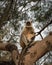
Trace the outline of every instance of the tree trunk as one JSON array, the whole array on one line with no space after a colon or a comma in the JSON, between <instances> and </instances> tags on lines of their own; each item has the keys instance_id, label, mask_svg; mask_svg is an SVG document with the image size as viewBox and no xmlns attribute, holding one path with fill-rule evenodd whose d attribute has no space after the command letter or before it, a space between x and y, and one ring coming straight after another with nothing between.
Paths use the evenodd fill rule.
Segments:
<instances>
[{"instance_id":1,"label":"tree trunk","mask_svg":"<svg viewBox=\"0 0 52 65\"><path fill-rule=\"evenodd\" d=\"M25 55L24 58L24 62L23 60L24 64L25 65L33 65L33 63L34 63L46 53L51 50L52 50L52 35L48 36L44 39L41 41L36 42L36 44L30 48L28 50L29 54Z\"/></svg>"}]
</instances>

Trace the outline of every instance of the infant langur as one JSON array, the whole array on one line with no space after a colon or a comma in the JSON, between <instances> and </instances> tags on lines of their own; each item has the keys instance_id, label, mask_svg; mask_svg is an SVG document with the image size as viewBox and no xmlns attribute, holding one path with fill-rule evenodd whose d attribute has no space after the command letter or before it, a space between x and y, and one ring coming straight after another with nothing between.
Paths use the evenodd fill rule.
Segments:
<instances>
[{"instance_id":1,"label":"infant langur","mask_svg":"<svg viewBox=\"0 0 52 65\"><path fill-rule=\"evenodd\" d=\"M29 21L28 21L25 26L25 27L22 32L20 40L20 44L22 48L22 51L29 43L34 41L35 35L34 28L33 30L32 23Z\"/></svg>"}]
</instances>

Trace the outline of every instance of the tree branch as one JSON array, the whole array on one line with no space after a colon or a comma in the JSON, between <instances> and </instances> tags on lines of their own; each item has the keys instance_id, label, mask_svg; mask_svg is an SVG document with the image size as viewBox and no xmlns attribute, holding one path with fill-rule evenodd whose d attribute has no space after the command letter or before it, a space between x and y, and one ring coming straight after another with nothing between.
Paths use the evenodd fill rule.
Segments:
<instances>
[{"instance_id":1,"label":"tree branch","mask_svg":"<svg viewBox=\"0 0 52 65\"><path fill-rule=\"evenodd\" d=\"M46 25L38 32L37 31L38 35L37 33L38 36L45 28L51 24L52 24L52 18L51 21Z\"/></svg>"},{"instance_id":2,"label":"tree branch","mask_svg":"<svg viewBox=\"0 0 52 65\"><path fill-rule=\"evenodd\" d=\"M24 60L22 61L24 61L24 65L33 65L33 63L34 63L40 58L45 55L48 51L52 51L52 35L50 35L48 36L41 41L36 42L36 44L28 49L28 51L29 53L24 56ZM47 41L48 41L48 42L47 43ZM49 45L49 46L48 47L48 45Z\"/></svg>"}]
</instances>

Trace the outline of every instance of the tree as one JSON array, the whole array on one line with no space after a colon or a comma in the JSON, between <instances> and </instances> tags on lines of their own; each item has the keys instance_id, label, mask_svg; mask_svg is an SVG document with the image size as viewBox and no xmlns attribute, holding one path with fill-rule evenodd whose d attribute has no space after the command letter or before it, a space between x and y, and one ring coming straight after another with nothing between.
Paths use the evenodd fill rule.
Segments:
<instances>
[{"instance_id":1,"label":"tree","mask_svg":"<svg viewBox=\"0 0 52 65\"><path fill-rule=\"evenodd\" d=\"M49 51L47 51L48 49L47 50L47 45L50 45L48 47L50 47L49 50L51 48L52 44L50 42L52 41L48 39L51 38L52 38L52 34L47 37L46 37L44 40L42 35L41 32L46 28L44 27L49 28L47 26L50 24L52 24L52 1L50 0L51 1L45 0L0 0L0 4L1 2L0 7L0 33L1 31L0 36L1 37L0 40L1 42L4 37L8 38L7 39L7 43L17 43L15 42L20 43L18 41L18 37L16 40L16 36L20 37L19 31L20 33L21 31L20 32L21 21L23 23L27 23L25 22L29 19L33 19L32 20L35 25L36 20L37 21L42 24L38 26L39 25L35 26L39 29L42 29L38 32L37 32L39 36L40 33L40 35L43 40L38 42L36 42L35 46L33 43L32 48L31 45L29 49L29 45L27 49L25 49L25 50L27 54L27 56L24 51L21 58L20 56L22 55L18 53L20 52L17 53L16 49L12 50L11 55L12 53L13 58L12 56L14 63L15 61L16 65L19 63L17 62L22 63L24 62L25 65L32 64L30 63L34 64L33 63L37 61L35 60L37 60L43 55L45 55L43 54ZM6 44L0 44L0 49L3 50L8 50L4 47L8 45ZM32 56L32 58L35 53L34 59L33 57L32 60L30 56L31 54ZM44 41L45 47L46 48L43 48L43 50L41 47L44 47L43 43ZM30 51L29 55L26 50L29 50ZM40 49L42 49L42 50L41 51L36 50L39 48ZM18 56L19 54L19 57L17 61L16 56ZM32 51L33 53L31 53L31 49L34 50ZM34 53L34 51L38 51L37 52L36 54L36 52ZM29 58L28 60L27 62L27 58ZM2 42L1 43L5 42L4 41ZM35 50L36 47L38 48L36 49ZM40 56L39 53L39 51L40 52ZM24 60L25 57L25 62ZM38 54L38 58L37 56ZM30 58L31 60L30 62ZM22 30L22 27L21 28ZM10 45L9 46L10 48ZM45 52L44 50L45 49Z\"/></svg>"},{"instance_id":2,"label":"tree","mask_svg":"<svg viewBox=\"0 0 52 65\"><path fill-rule=\"evenodd\" d=\"M33 65L34 61L35 62L46 53L51 50L52 52L52 32L50 32L49 36L48 36L44 39L41 41L34 42L33 44L29 44L24 50L26 50L21 52L24 54L19 54L18 50L17 50L15 45L9 44L2 44L4 43L0 44L0 49L3 50L7 50L11 52L12 54L13 61L14 61L16 65L18 65L19 62L19 65L21 64L28 65ZM11 48L11 49L10 50L10 48ZM28 51L27 52L27 50L28 50ZM18 58L17 59L17 57L18 57ZM27 60L27 58L28 58L28 59Z\"/></svg>"}]
</instances>

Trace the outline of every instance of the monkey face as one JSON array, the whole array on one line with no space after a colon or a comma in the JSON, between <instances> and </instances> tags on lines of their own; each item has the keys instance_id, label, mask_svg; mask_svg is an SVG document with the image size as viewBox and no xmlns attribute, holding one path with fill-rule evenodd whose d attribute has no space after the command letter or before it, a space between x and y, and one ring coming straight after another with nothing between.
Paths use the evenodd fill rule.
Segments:
<instances>
[{"instance_id":1,"label":"monkey face","mask_svg":"<svg viewBox=\"0 0 52 65\"><path fill-rule=\"evenodd\" d=\"M28 21L27 23L26 21L26 25L30 26L31 24L32 23Z\"/></svg>"}]
</instances>

